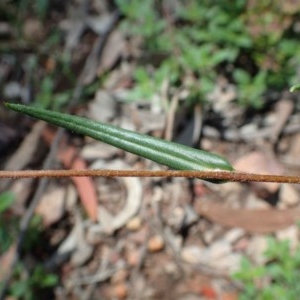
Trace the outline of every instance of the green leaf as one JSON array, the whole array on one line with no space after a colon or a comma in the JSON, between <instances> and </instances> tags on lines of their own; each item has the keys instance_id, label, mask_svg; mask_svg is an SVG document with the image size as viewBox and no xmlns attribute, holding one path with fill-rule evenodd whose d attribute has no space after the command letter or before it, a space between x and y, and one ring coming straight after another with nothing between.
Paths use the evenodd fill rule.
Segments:
<instances>
[{"instance_id":1,"label":"green leaf","mask_svg":"<svg viewBox=\"0 0 300 300\"><path fill-rule=\"evenodd\" d=\"M209 171L220 170L233 171L233 168L229 162L221 156L175 143L123 129L110 125L94 121L84 118L43 109L17 104L5 103L6 107L64 128L80 134L86 135L98 140L143 157L177 170L188 170Z\"/></svg>"},{"instance_id":2,"label":"green leaf","mask_svg":"<svg viewBox=\"0 0 300 300\"><path fill-rule=\"evenodd\" d=\"M14 194L11 192L4 192L0 194L0 213L2 213L4 211L13 203L14 199Z\"/></svg>"}]
</instances>

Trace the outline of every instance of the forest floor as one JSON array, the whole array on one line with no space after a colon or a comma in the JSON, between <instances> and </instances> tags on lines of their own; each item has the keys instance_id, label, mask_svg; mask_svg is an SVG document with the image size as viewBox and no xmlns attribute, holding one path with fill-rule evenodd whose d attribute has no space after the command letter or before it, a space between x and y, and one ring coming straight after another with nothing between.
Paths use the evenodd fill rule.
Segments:
<instances>
[{"instance_id":1,"label":"forest floor","mask_svg":"<svg viewBox=\"0 0 300 300\"><path fill-rule=\"evenodd\" d=\"M264 255L269 243L273 244L273 250L281 247L280 241L289 240L289 249L296 252L299 243L300 187L296 185L271 183L233 183L215 184L205 181L180 178L66 178L40 180L30 179L0 180L1 199L13 194L14 201L8 209L0 212L0 278L6 290L7 299L221 299L234 300L245 294L248 286L265 289L272 281L271 274L251 273L251 267L267 267L273 257ZM123 19L118 11L104 1L53 1L44 18L39 18L26 7L20 17L21 27L6 21L0 22L0 87L3 100L31 104L84 116L99 121L217 153L227 158L237 170L254 173L299 175L300 115L296 97L286 92L268 94L262 108L254 109L236 104L237 88L223 76L217 77L213 91L209 93L206 102L187 101L188 85L176 89L167 78L154 94L147 99L127 100L137 83L133 75L140 63L150 69L160 62L162 53L148 55L143 49L141 38L126 38L120 25ZM165 167L105 144L64 131L9 111L0 106L0 162L2 170L80 168L157 170ZM97 206L94 220L85 212ZM237 278L232 275L239 271L245 274ZM195 80L189 73L184 80ZM14 9L7 4L7 13Z\"/></svg>"}]
</instances>

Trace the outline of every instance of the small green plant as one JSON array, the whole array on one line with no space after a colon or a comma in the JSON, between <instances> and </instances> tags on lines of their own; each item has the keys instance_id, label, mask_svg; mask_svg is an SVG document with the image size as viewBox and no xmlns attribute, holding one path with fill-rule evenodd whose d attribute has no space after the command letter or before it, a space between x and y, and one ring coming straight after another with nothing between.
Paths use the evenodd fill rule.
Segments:
<instances>
[{"instance_id":1,"label":"small green plant","mask_svg":"<svg viewBox=\"0 0 300 300\"><path fill-rule=\"evenodd\" d=\"M178 1L172 9L163 7L154 0L139 1L135 0L117 0L118 6L125 16L121 26L130 39L138 37L143 40L142 49L146 57L142 59L142 63L133 76L137 83L129 97L131 99L149 99L154 94L160 91L163 81L167 79L171 86L185 87L186 77L192 76L193 80L188 87L190 99L197 98L199 102L205 100L207 94L214 88L218 75L225 77L237 86L237 100L239 104L259 108L264 104L263 97L268 90L282 90L293 83L296 67L300 65L300 49L297 35L292 24L300 10L300 6L295 6L295 10L287 10L283 3L268 1L256 1L252 2L241 0L232 3L225 0L216 1L204 0ZM160 60L148 59L156 55L160 56Z\"/></svg>"},{"instance_id":2,"label":"small green plant","mask_svg":"<svg viewBox=\"0 0 300 300\"><path fill-rule=\"evenodd\" d=\"M32 300L37 299L41 299L40 296L47 292L47 288L48 289L57 285L58 281L58 276L54 274L46 272L43 266L37 265L32 272L29 277L24 276L25 269L23 265L19 264L14 271L14 280L10 286L9 291L9 295L17 299Z\"/></svg>"},{"instance_id":3,"label":"small green plant","mask_svg":"<svg viewBox=\"0 0 300 300\"><path fill-rule=\"evenodd\" d=\"M13 270L12 283L9 287L8 294L16 299L32 300L36 299L40 299L40 296L48 292L50 288L56 285L58 281L58 276L52 273L48 273L42 265L36 265L30 272L23 263L19 263ZM9 192L5 192L0 195L0 255L8 250L17 237L19 231L18 224L19 223L17 218L12 216L6 217L7 212L14 200L14 195ZM24 242L22 250L25 253L29 253L41 246L41 228L42 220L39 216L35 216L31 221ZM2 287L0 282L0 291Z\"/></svg>"},{"instance_id":4,"label":"small green plant","mask_svg":"<svg viewBox=\"0 0 300 300\"><path fill-rule=\"evenodd\" d=\"M240 5L231 6L230 11L227 4L223 1L219 4L211 4L211 1L191 1L179 5L176 9L175 15L176 21L170 22L157 7L157 3L152 0L140 1L133 0L129 1L118 1L118 5L126 17L121 26L126 34L132 37L140 37L144 40L143 50L148 54L162 54L163 59L156 67L146 68L144 62L142 67L138 68L134 75L136 86L130 97L148 98L159 90L164 80L168 80L171 85L183 84L182 79L189 74L193 74L197 78L189 89L191 98L198 96L201 100L205 94L213 89L217 75L216 68L221 64L230 64L235 61L242 49L247 48L251 45L251 41L245 30L245 27L240 17L241 9Z\"/></svg>"},{"instance_id":5,"label":"small green plant","mask_svg":"<svg viewBox=\"0 0 300 300\"><path fill-rule=\"evenodd\" d=\"M41 107L46 108L50 108L50 107L56 110L58 110L66 104L68 103L71 94L70 91L67 91L60 93L55 92L54 79L49 76L47 76L42 79L36 99L39 99L35 102Z\"/></svg>"},{"instance_id":6,"label":"small green plant","mask_svg":"<svg viewBox=\"0 0 300 300\"><path fill-rule=\"evenodd\" d=\"M278 241L274 238L270 238L266 252L265 251L266 264L262 266L254 266L249 259L245 258L242 261L240 270L233 275L233 279L240 281L244 286L243 292L240 295L239 299L244 300L250 300L254 299L263 300L272 300L276 299L281 300L289 300L298 299L300 294L300 288L299 284L300 278L300 246L291 254L289 241Z\"/></svg>"},{"instance_id":7,"label":"small green plant","mask_svg":"<svg viewBox=\"0 0 300 300\"><path fill-rule=\"evenodd\" d=\"M9 217L8 218L9 213L8 210L14 201L14 194L10 192L4 192L0 194L0 254L5 252L9 248L13 241L17 230L17 223L16 219Z\"/></svg>"},{"instance_id":8,"label":"small green plant","mask_svg":"<svg viewBox=\"0 0 300 300\"><path fill-rule=\"evenodd\" d=\"M70 62L68 57L62 55L52 58L54 67L51 71L44 72L41 74L35 70L40 69L39 64L40 57L37 55L33 55L26 61L26 68L28 72L32 74L33 85L35 89L36 94L34 104L40 107L45 108L50 108L55 110L59 110L68 103L71 96L71 90L57 91L57 86L61 75L65 77L64 78L72 82L74 81L74 75L70 69ZM54 33L48 37L48 38L44 43L44 47L50 48L57 45L58 41L56 39L57 35ZM35 75L39 73L39 78ZM53 36L54 40L52 42L51 40Z\"/></svg>"},{"instance_id":9,"label":"small green plant","mask_svg":"<svg viewBox=\"0 0 300 300\"><path fill-rule=\"evenodd\" d=\"M299 91L300 89L300 84L296 84L298 85L295 85L290 88L290 92L292 92Z\"/></svg>"},{"instance_id":10,"label":"small green plant","mask_svg":"<svg viewBox=\"0 0 300 300\"><path fill-rule=\"evenodd\" d=\"M238 85L240 89L237 91L239 99L240 99L240 103L246 106L251 106L255 108L261 108L263 103L262 96L265 91L267 87L266 79L267 77L267 71L261 71L256 75L252 78L249 73L241 69L235 69L233 73L233 77Z\"/></svg>"},{"instance_id":11,"label":"small green plant","mask_svg":"<svg viewBox=\"0 0 300 300\"><path fill-rule=\"evenodd\" d=\"M14 194L11 192L4 192L0 194L0 214L5 212L5 210L6 210L11 206L14 201Z\"/></svg>"}]
</instances>

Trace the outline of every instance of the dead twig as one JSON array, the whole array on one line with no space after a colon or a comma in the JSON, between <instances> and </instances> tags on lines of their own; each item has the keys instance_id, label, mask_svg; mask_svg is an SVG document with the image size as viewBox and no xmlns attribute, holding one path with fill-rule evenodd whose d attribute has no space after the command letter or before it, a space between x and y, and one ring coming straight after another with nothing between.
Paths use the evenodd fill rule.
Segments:
<instances>
[{"instance_id":1,"label":"dead twig","mask_svg":"<svg viewBox=\"0 0 300 300\"><path fill-rule=\"evenodd\" d=\"M52 177L56 178L65 177L135 177L175 177L196 178L206 180L216 180L238 182L272 182L283 183L300 184L300 176L270 175L272 174L257 174L234 171L223 171L219 170L213 171L191 171L187 170L183 171L173 170L105 170L99 169L95 170L81 169L72 169L68 170L33 170L11 171L0 171L0 178L37 178Z\"/></svg>"}]
</instances>

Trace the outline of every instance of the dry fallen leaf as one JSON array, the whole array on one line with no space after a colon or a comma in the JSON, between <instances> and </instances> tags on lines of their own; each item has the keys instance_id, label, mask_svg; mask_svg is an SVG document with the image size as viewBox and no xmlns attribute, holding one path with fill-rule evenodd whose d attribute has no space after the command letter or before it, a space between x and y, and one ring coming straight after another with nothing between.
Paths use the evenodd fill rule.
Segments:
<instances>
[{"instance_id":1,"label":"dry fallen leaf","mask_svg":"<svg viewBox=\"0 0 300 300\"><path fill-rule=\"evenodd\" d=\"M276 143L285 125L289 119L293 111L294 107L294 103L292 100L286 99L282 98L284 99L282 99L276 103L275 109L276 117L276 121L271 129L271 133L272 133L269 138L270 138L271 142Z\"/></svg>"},{"instance_id":2,"label":"dry fallen leaf","mask_svg":"<svg viewBox=\"0 0 300 300\"><path fill-rule=\"evenodd\" d=\"M270 154L266 154L265 152L258 151L254 151L239 158L234 164L234 168L239 171L243 172L263 174L283 174L283 168L275 158L275 157ZM258 188L262 188L266 190L270 193L275 193L279 189L280 183L257 182L252 184L258 187Z\"/></svg>"},{"instance_id":3,"label":"dry fallen leaf","mask_svg":"<svg viewBox=\"0 0 300 300\"><path fill-rule=\"evenodd\" d=\"M92 119L101 122L109 122L116 115L117 111L117 107L116 102L112 95L109 93L103 90L98 90L95 95L95 97L93 101L89 103L88 112L88 117Z\"/></svg>"},{"instance_id":4,"label":"dry fallen leaf","mask_svg":"<svg viewBox=\"0 0 300 300\"><path fill-rule=\"evenodd\" d=\"M124 52L125 44L125 40L123 36L120 31L114 30L110 35L107 42L106 43L101 57L101 61L97 71L97 75L99 76L104 72L110 70L120 57L123 52Z\"/></svg>"},{"instance_id":5,"label":"dry fallen leaf","mask_svg":"<svg viewBox=\"0 0 300 300\"><path fill-rule=\"evenodd\" d=\"M88 177L71 177L77 189L80 200L87 213L89 217L92 221L96 221L97 217L98 206L97 195L94 184L92 178ZM65 149L59 152L59 156L65 167L70 169L86 169L87 167L85 161L79 157L76 157L77 150L70 146Z\"/></svg>"},{"instance_id":6,"label":"dry fallen leaf","mask_svg":"<svg viewBox=\"0 0 300 300\"><path fill-rule=\"evenodd\" d=\"M72 179L75 184L77 188L80 199L88 215L92 221L96 221L97 219L98 203L97 199L97 195L93 181L91 177L72 177ZM76 158L72 165L73 170L74 169L85 169L87 168L86 164L80 157Z\"/></svg>"},{"instance_id":7,"label":"dry fallen leaf","mask_svg":"<svg viewBox=\"0 0 300 300\"><path fill-rule=\"evenodd\" d=\"M65 212L65 190L66 189L57 187L44 194L40 200L35 212L41 216L42 216L43 223L46 227L60 220L63 215Z\"/></svg>"},{"instance_id":8,"label":"dry fallen leaf","mask_svg":"<svg viewBox=\"0 0 300 300\"><path fill-rule=\"evenodd\" d=\"M202 201L198 201L195 205L195 209L197 213L218 224L228 227L239 227L251 233L270 233L287 227L297 222L300 218L300 210L292 209L280 210L276 209L262 210L233 209L217 204Z\"/></svg>"},{"instance_id":9,"label":"dry fallen leaf","mask_svg":"<svg viewBox=\"0 0 300 300\"><path fill-rule=\"evenodd\" d=\"M57 250L47 262L46 267L50 269L56 267L62 263L71 256L71 262L74 266L78 266L84 264L91 256L94 250L93 246L86 241L86 237L84 233L82 221L78 214L75 219L75 224L73 228L66 238L63 241L60 245Z\"/></svg>"},{"instance_id":10,"label":"dry fallen leaf","mask_svg":"<svg viewBox=\"0 0 300 300\"><path fill-rule=\"evenodd\" d=\"M40 143L40 137L45 127L46 123L42 121L39 121L35 123L35 124L32 128L31 132L25 137L23 141L19 147L9 159L5 164L4 170L20 170L22 169L31 162L38 148L38 143Z\"/></svg>"}]
</instances>

